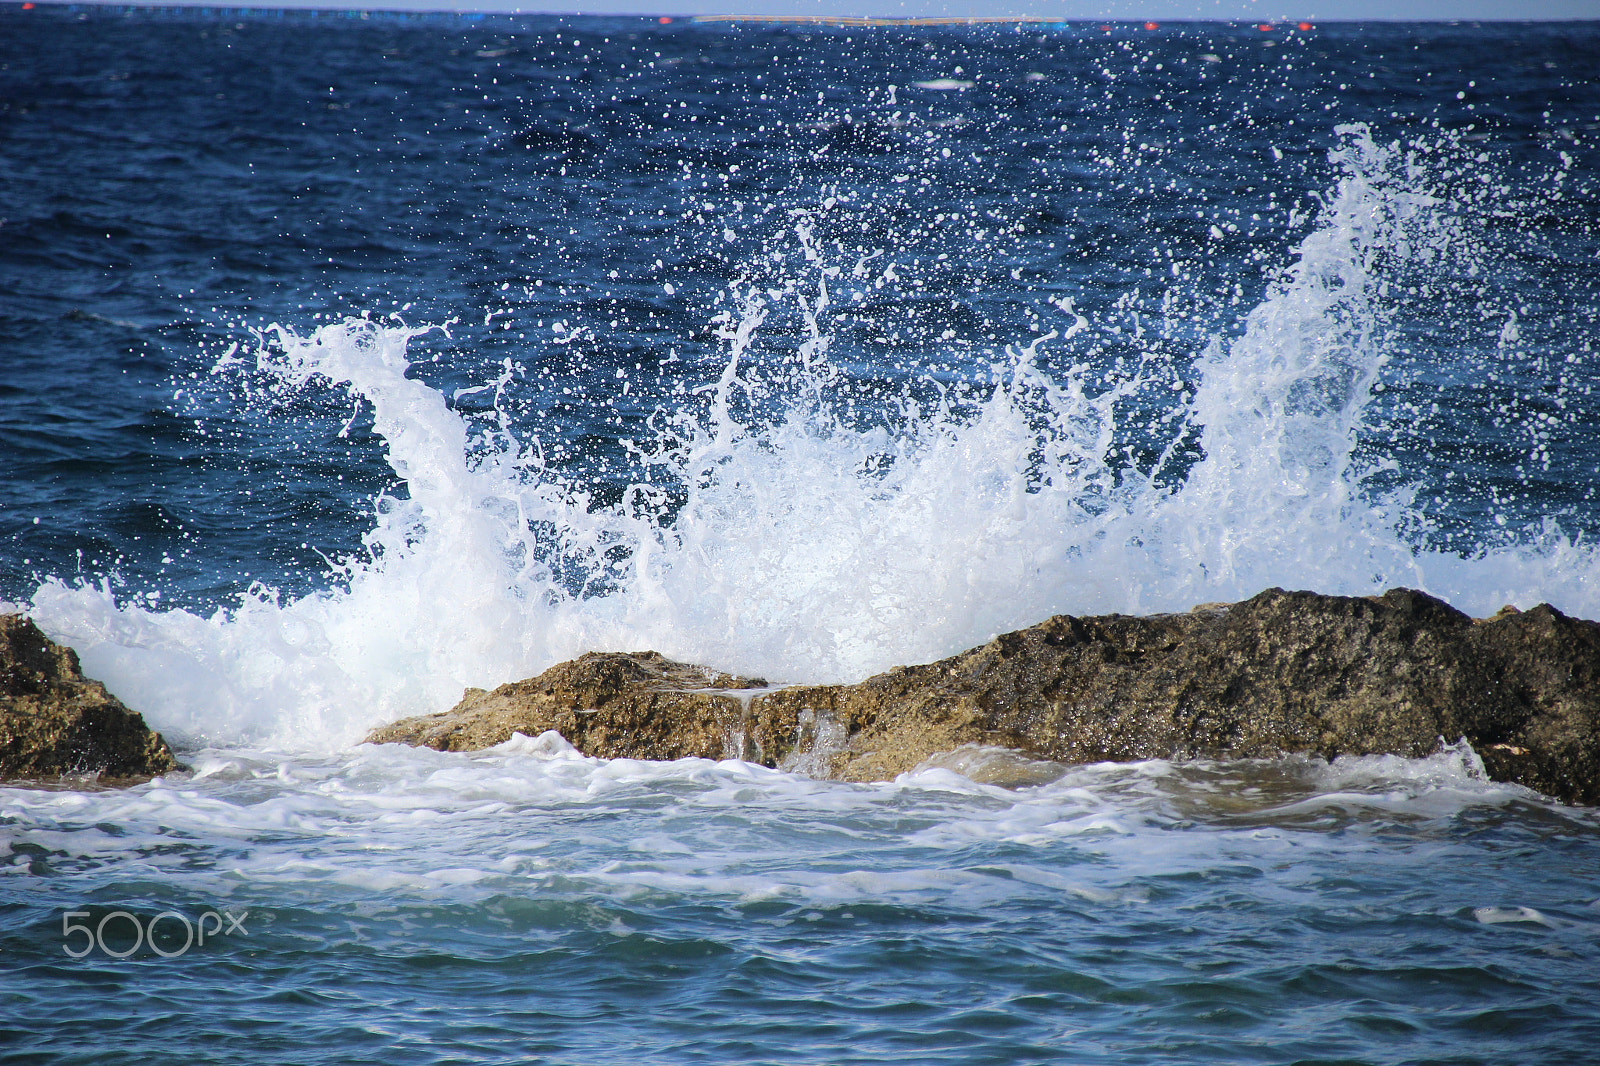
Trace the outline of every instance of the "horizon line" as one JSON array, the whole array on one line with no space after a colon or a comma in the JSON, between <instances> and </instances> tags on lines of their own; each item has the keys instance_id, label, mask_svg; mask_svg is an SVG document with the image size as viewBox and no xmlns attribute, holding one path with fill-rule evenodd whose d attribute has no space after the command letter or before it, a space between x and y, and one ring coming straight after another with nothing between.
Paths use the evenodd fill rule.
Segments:
<instances>
[{"instance_id":1,"label":"horizon line","mask_svg":"<svg viewBox=\"0 0 1600 1066\"><path fill-rule=\"evenodd\" d=\"M475 6L415 7L381 3L340 2L308 4L222 4L193 0L147 0L131 3L124 0L0 0L0 9L36 10L40 8L204 11L234 17L264 12L368 16L372 14L428 16L537 16L585 18L640 18L667 24L680 21L701 24L756 22L773 24L839 26L844 28L1005 25L1064 25L1073 24L1130 26L1153 30L1165 24L1239 25L1307 32L1304 27L1390 23L1460 25L1483 23L1573 23L1600 22L1600 17L1564 16L1533 18L1510 16L1440 17L1300 18L1290 16L1213 18L1175 16L1052 16L1030 15L911 16L704 13L690 14L655 11L589 11L573 9Z\"/></svg>"}]
</instances>

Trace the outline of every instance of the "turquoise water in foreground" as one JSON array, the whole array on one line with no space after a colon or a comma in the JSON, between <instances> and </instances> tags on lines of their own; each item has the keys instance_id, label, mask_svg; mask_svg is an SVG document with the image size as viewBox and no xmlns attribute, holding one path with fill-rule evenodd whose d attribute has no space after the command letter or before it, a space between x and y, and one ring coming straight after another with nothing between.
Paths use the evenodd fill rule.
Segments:
<instances>
[{"instance_id":1,"label":"turquoise water in foreground","mask_svg":"<svg viewBox=\"0 0 1600 1066\"><path fill-rule=\"evenodd\" d=\"M737 762L602 763L532 740L474 756L377 747L328 758L201 752L193 779L89 795L8 790L0 810L13 842L1 887L7 901L4 1041L14 1061L101 1062L148 1050L201 1061L598 1062L1582 1062L1600 1029L1599 817L1477 779L1459 752L1430 759L1077 767L1035 788L1003 790L936 767L878 786L816 782ZM118 953L161 911L241 917L242 927L167 959L146 946L121 962L61 929L68 905ZM161 950L182 950L185 926L171 917L155 923Z\"/></svg>"}]
</instances>

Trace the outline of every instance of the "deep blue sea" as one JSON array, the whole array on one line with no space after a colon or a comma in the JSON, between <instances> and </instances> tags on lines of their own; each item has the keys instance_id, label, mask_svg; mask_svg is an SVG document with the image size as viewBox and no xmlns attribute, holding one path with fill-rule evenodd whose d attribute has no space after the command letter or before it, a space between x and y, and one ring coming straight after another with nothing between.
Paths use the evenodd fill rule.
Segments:
<instances>
[{"instance_id":1,"label":"deep blue sea","mask_svg":"<svg viewBox=\"0 0 1600 1066\"><path fill-rule=\"evenodd\" d=\"M471 755L359 744L366 730L594 650L644 650L783 682L841 681L953 653L1055 614L1183 610L1280 586L1354 595L1421 587L1476 615L1541 603L1600 619L1600 23L831 27L667 20L105 8L0 4L0 609L25 611L175 744L192 770L123 790L0 787L0 1063L554 1063L1582 1064L1600 1062L1600 814L1485 780L1474 752L1446 737L1434 757L1033 766L1030 787L994 785L1001 751L961 750L879 785L840 784L741 762L588 760L551 733Z\"/></svg>"}]
</instances>

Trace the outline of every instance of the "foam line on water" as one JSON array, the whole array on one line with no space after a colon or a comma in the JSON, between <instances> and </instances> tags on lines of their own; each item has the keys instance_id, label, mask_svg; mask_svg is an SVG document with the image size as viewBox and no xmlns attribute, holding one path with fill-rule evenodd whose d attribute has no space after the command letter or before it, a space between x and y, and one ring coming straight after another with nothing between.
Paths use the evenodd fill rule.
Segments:
<instances>
[{"instance_id":1,"label":"foam line on water","mask_svg":"<svg viewBox=\"0 0 1600 1066\"><path fill-rule=\"evenodd\" d=\"M195 775L100 792L0 788L0 817L12 826L19 854L48 854L61 871L101 871L95 877L171 880L204 897L262 901L270 911L303 899L483 899L507 892L618 897L647 891L682 898L790 899L800 903L976 894L1059 895L1111 905L1145 898L1144 880L1234 863L1301 862L1312 853L1419 868L1460 859L1460 823L1515 802L1541 802L1518 786L1491 784L1464 770L1459 751L1421 760L1369 759L1331 767L1316 760L1176 764L1165 762L1074 767L1050 784L1015 790L987 788L942 769L870 785L817 781L734 761L685 759L668 762L586 759L548 735L473 753L443 753L397 745L367 746L340 754L208 749L194 754ZM1582 833L1594 830L1593 813L1546 803L1540 817ZM1359 812L1361 829L1328 834L1326 825ZM33 877L19 862L0 876ZM986 848L996 861L970 864Z\"/></svg>"}]
</instances>

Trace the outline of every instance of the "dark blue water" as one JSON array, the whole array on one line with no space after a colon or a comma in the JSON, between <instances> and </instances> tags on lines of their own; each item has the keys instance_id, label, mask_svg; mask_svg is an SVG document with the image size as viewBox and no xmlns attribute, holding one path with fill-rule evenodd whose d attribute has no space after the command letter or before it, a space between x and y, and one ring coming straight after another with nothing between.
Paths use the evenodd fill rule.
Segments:
<instances>
[{"instance_id":1,"label":"dark blue water","mask_svg":"<svg viewBox=\"0 0 1600 1066\"><path fill-rule=\"evenodd\" d=\"M475 756L359 746L364 730L594 649L643 649L789 681L848 679L953 652L1057 612L1178 610L1279 585L1361 594L1407 584L1484 615L1509 602L1600 618L1600 361L1599 24L1362 24L836 28L636 19L217 13L4 5L0 32L0 599L28 612L182 749L194 772L120 792L0 791L0 1059L67 1063L163 1052L201 1061L1577 1063L1600 1037L1600 826L1593 814L1485 780L1468 749L1429 758L1039 769L1033 788L984 785L991 753L959 753L888 784L849 787L731 762L599 763L546 738Z\"/></svg>"},{"instance_id":2,"label":"dark blue water","mask_svg":"<svg viewBox=\"0 0 1600 1066\"><path fill-rule=\"evenodd\" d=\"M619 367L717 358L708 305L734 279L780 269L758 261L780 215L844 191L861 199L817 237L921 260L915 283L875 291L834 326L834 356L862 386L939 358L958 374L1031 331L1050 296L1067 294L1097 323L1132 305L1151 315L1176 299L1182 323L1158 339L1163 356L1190 360L1210 335L1233 333L1313 221L1338 123L1368 123L1378 144L1449 130L1490 155L1463 177L1442 164L1429 180L1506 203L1483 213L1495 255L1470 293L1410 301L1399 325L1425 400L1447 383L1426 378L1434 360L1455 367L1494 345L1505 314L1534 299L1519 319L1526 346L1568 354L1594 331L1593 27L1582 23L1500 27L1336 25L1266 35L1250 26L1178 25L1161 30L805 30L620 20L558 21L245 18L8 8L5 16L3 253L7 431L23 463L3 485L4 591L24 595L37 574L99 571L126 557L129 579L200 604L257 579L302 592L321 560L240 513L243 491L270 492L272 530L293 523L327 552L352 548L367 525L351 504L390 482L360 424L318 464L282 463L283 436L209 403L197 412L172 402L173 380L206 368L201 346L232 343L238 326L399 309L413 322L461 322L422 346L447 364L424 375L446 385L478 384L506 356L538 364L516 387L557 428L565 464L614 453L652 401L598 418L592 404L553 398L542 383ZM1435 537L1470 549L1486 494L1501 494L1518 524L1561 509L1575 532L1595 533L1594 464L1575 451L1594 370L1562 366L1572 383L1555 407L1538 366L1449 406L1475 423L1438 458L1478 474L1471 490L1425 482L1420 512L1440 521ZM1536 492L1506 474L1527 442L1495 409L1516 402L1559 417L1549 469L1524 470ZM577 350L548 343L553 321L597 326L605 340ZM913 81L976 79L968 90L918 90ZM1416 428L1435 448L1457 414ZM310 404L303 415L330 426L342 413Z\"/></svg>"}]
</instances>

